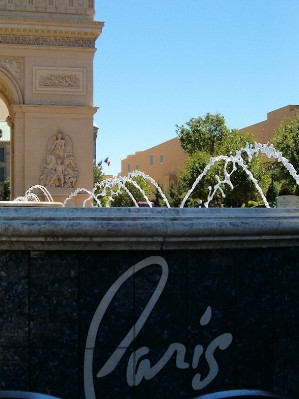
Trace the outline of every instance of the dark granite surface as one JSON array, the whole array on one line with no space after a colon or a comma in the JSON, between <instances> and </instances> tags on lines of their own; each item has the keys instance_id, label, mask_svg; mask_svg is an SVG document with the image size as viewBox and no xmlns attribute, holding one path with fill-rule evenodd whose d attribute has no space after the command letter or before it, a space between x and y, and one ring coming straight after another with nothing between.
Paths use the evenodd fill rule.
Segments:
<instances>
[{"instance_id":1,"label":"dark granite surface","mask_svg":"<svg viewBox=\"0 0 299 399\"><path fill-rule=\"evenodd\" d=\"M261 389L272 390L296 398L299 394L299 298L298 294L299 276L299 248L270 248L264 249L165 251L124 251L46 252L12 251L0 252L0 389L18 389L39 391L69 399L84 397L84 358L88 332L93 319L95 328L90 333L88 353L93 351L92 370L95 397L128 399L151 398L163 399L176 398L189 399L205 393L229 389ZM98 376L114 352L122 354L109 371ZM142 374L145 365L150 374Z\"/></svg>"}]
</instances>

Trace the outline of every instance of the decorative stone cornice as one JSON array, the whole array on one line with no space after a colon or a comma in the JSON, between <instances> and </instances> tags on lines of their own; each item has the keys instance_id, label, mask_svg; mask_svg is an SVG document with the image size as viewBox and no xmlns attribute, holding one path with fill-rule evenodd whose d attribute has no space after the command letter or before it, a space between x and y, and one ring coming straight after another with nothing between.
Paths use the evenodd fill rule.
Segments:
<instances>
[{"instance_id":1,"label":"decorative stone cornice","mask_svg":"<svg viewBox=\"0 0 299 399\"><path fill-rule=\"evenodd\" d=\"M78 48L94 48L96 40L101 33L104 24L101 22L76 20L72 21L63 19L59 19L8 17L0 17L0 45L14 45L37 46L73 47Z\"/></svg>"},{"instance_id":2,"label":"decorative stone cornice","mask_svg":"<svg viewBox=\"0 0 299 399\"><path fill-rule=\"evenodd\" d=\"M19 105L12 105L12 116L15 116L16 113L46 113L47 115L51 114L55 115L60 114L69 114L74 115L74 118L83 115L93 115L98 111L98 107L94 106L76 105L44 105L24 104Z\"/></svg>"},{"instance_id":3,"label":"decorative stone cornice","mask_svg":"<svg viewBox=\"0 0 299 399\"><path fill-rule=\"evenodd\" d=\"M5 24L10 25L8 24L15 25L31 25L35 26L37 25L50 26L52 27L57 25L61 27L64 26L71 26L72 28L76 27L87 28L93 28L100 29L104 26L104 22L85 20L66 19L60 18L41 18L43 17L37 18L32 17L10 16L0 16L0 25Z\"/></svg>"},{"instance_id":4,"label":"decorative stone cornice","mask_svg":"<svg viewBox=\"0 0 299 399\"><path fill-rule=\"evenodd\" d=\"M95 39L72 38L66 37L59 38L54 36L52 37L43 36L39 37L33 35L31 36L2 35L0 33L0 45L9 45L42 46L69 47L82 48L95 48Z\"/></svg>"}]
</instances>

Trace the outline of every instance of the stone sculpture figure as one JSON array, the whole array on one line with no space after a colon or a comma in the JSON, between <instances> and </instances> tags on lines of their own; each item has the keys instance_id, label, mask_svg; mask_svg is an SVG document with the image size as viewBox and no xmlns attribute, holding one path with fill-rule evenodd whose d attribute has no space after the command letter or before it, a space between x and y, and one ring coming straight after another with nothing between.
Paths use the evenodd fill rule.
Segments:
<instances>
[{"instance_id":1,"label":"stone sculpture figure","mask_svg":"<svg viewBox=\"0 0 299 399\"><path fill-rule=\"evenodd\" d=\"M78 170L75 157L73 154L73 146L71 138L68 136L64 136L61 130L59 130L56 135L52 136L48 141L46 158L42 162L40 174L40 184L47 187L74 188L78 177Z\"/></svg>"}]
</instances>

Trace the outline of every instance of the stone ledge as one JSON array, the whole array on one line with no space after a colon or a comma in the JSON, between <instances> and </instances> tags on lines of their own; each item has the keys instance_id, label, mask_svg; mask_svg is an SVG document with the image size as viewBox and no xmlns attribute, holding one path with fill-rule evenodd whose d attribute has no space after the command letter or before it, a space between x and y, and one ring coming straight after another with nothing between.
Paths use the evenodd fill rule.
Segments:
<instances>
[{"instance_id":1,"label":"stone ledge","mask_svg":"<svg viewBox=\"0 0 299 399\"><path fill-rule=\"evenodd\" d=\"M288 209L221 209L211 208L207 209L149 208L71 208L23 207L0 207L0 250L112 250L164 250L187 249L260 247L299 246L299 211Z\"/></svg>"}]
</instances>

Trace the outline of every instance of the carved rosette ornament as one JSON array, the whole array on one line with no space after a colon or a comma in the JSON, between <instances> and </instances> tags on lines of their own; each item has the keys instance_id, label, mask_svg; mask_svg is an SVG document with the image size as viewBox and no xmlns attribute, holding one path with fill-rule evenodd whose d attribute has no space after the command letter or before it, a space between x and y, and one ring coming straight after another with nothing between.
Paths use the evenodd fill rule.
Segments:
<instances>
[{"instance_id":1,"label":"carved rosette ornament","mask_svg":"<svg viewBox=\"0 0 299 399\"><path fill-rule=\"evenodd\" d=\"M72 141L69 136L64 136L62 132L58 130L57 135L52 136L49 141L47 147L47 154L41 165L40 180L40 184L46 187L74 188L78 177L78 169L76 164L76 160L73 154L73 146Z\"/></svg>"}]
</instances>

